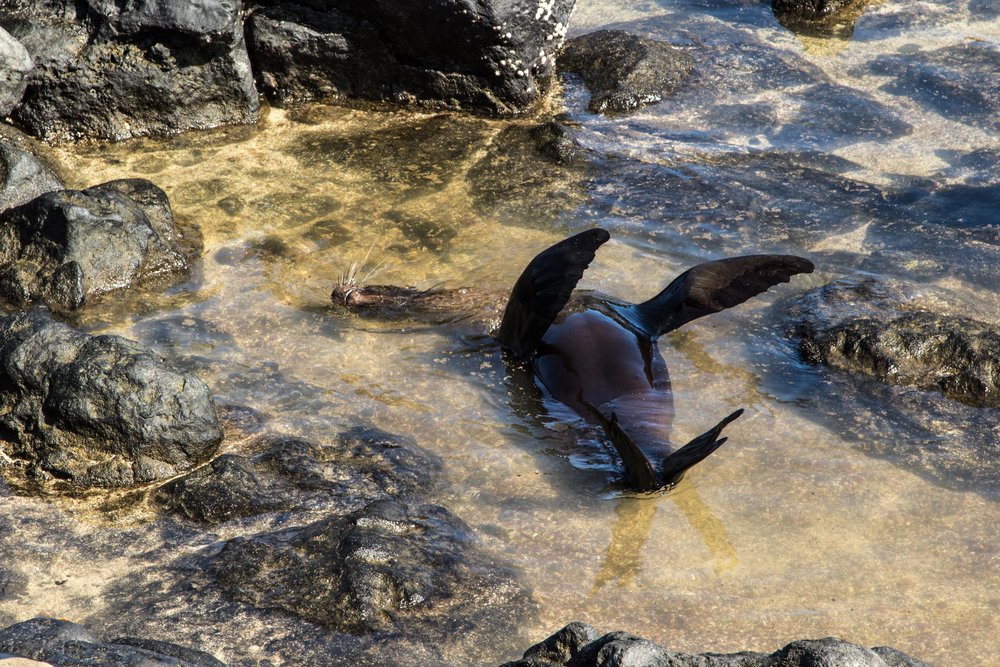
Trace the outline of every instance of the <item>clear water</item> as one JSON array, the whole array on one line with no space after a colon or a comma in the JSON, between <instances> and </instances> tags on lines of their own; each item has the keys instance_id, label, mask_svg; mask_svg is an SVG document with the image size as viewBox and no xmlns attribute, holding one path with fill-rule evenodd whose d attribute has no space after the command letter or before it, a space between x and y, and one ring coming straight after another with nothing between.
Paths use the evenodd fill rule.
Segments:
<instances>
[{"instance_id":1,"label":"clear water","mask_svg":"<svg viewBox=\"0 0 1000 667\"><path fill-rule=\"evenodd\" d=\"M580 1L572 32L617 26L688 48L699 64L689 85L664 102L620 119L588 115L585 88L571 76L552 99L584 146L600 153L588 170L556 167L528 154L504 154L505 133L531 122L323 108L267 113L259 126L112 145L64 147L54 151L71 188L123 177L147 177L168 192L178 221L200 227L205 249L191 280L158 297L99 307L81 316L81 327L131 336L198 372L222 403L248 405L266 415L269 428L316 439L361 422L408 434L449 461L439 501L475 527L487 548L518 565L541 610L529 635L539 640L572 619L632 632L684 651L774 650L795 638L835 635L867 646L890 645L937 665L994 665L1000 650L1000 489L995 462L956 446L960 475L940 472L924 442L946 449L969 434L929 435L910 423L881 419L882 406L842 398L821 371L800 366L766 311L774 299L845 276L878 276L916 284L919 304L999 324L997 211L1000 152L988 67L966 68L983 89L983 99L955 94L932 103L905 87L906 59L916 51L970 44L998 48L1000 9L985 1L888 0L868 5L849 41L798 38L777 24L767 4L751 0ZM632 300L651 294L691 263L728 254L784 250L814 258L818 271L736 309L698 321L660 341L673 381L676 415L673 440L682 444L739 406L748 412L727 430L731 441L667 496L634 499L614 490L615 463L594 437L555 415L537 421L512 409L497 348L463 323L438 326L365 322L328 308L330 288L355 261L379 267L377 282L507 289L533 254L569 233L600 224L613 233L581 285ZM155 577L156 559L231 537L225 526L202 538L164 536L149 511L94 512L93 504L43 503L6 494L22 542L11 556L30 580L27 597L0 604L2 625L37 615L99 620L120 574ZM497 645L468 660L496 664L517 655L524 645ZM224 659L248 658L218 638L206 647ZM996 425L995 413L979 412L972 424Z\"/></svg>"}]
</instances>

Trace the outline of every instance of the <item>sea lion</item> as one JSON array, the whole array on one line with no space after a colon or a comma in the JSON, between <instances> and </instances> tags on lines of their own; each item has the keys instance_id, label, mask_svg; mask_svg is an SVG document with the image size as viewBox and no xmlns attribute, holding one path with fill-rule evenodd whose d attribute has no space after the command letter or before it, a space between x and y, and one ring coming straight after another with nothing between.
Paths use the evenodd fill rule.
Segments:
<instances>
[{"instance_id":1,"label":"sea lion","mask_svg":"<svg viewBox=\"0 0 1000 667\"><path fill-rule=\"evenodd\" d=\"M739 409L677 451L671 451L667 436L673 415L667 367L657 348L658 337L704 315L733 307L798 273L813 272L814 266L808 259L787 255L752 255L707 262L687 270L650 300L635 305L598 295L572 300L573 290L601 246L611 237L604 229L591 229L566 239L540 253L528 265L512 289L496 339L518 361L530 364L536 378L552 398L566 405L583 418L602 427L622 458L628 484L638 491L651 491L676 485L686 470L708 456L727 440L719 437L722 430L743 412Z\"/></svg>"},{"instance_id":2,"label":"sea lion","mask_svg":"<svg viewBox=\"0 0 1000 667\"><path fill-rule=\"evenodd\" d=\"M635 305L596 293L573 292L598 250L611 236L599 227L576 234L541 252L527 265L508 296L495 337L504 350L507 363L529 367L543 393L568 407L587 421L601 427L622 458L627 485L638 491L654 491L674 486L688 469L708 456L727 440L719 434L744 411L737 410L680 449L673 451L667 437L674 414L667 367L657 347L658 337L702 316L733 307L800 273L812 272L815 266L807 259L789 255L751 255L706 262L685 271L650 300ZM355 311L393 318L407 312L422 319L443 319L458 304L469 305L470 290L421 290L409 287L342 285L333 288L332 301ZM484 311L497 311L495 295L483 295Z\"/></svg>"}]
</instances>

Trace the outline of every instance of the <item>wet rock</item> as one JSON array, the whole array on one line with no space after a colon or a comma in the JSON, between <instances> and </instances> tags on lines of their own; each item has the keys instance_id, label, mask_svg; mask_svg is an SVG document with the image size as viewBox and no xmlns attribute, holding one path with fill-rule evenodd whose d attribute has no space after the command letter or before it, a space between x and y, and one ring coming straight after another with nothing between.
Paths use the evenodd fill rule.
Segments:
<instances>
[{"instance_id":1,"label":"wet rock","mask_svg":"<svg viewBox=\"0 0 1000 667\"><path fill-rule=\"evenodd\" d=\"M194 472L162 487L154 497L158 504L196 521L211 523L278 510L302 509L335 511L342 514L357 510L374 500L409 496L432 489L441 468L440 460L418 446L413 439L366 427L356 427L340 434L331 443L313 443L297 438L267 435L249 448L263 450L252 458L227 453Z\"/></svg>"},{"instance_id":2,"label":"wet rock","mask_svg":"<svg viewBox=\"0 0 1000 667\"><path fill-rule=\"evenodd\" d=\"M90 1L53 0L40 3L16 2L0 10L0 24L22 43L35 62L22 100L11 113L16 123L31 133L47 140L103 139L119 140L135 136L176 133L184 130L208 128L226 124L256 122L260 108L244 42L240 0L207 0L196 3L176 3L147 0L125 3Z\"/></svg>"},{"instance_id":3,"label":"wet rock","mask_svg":"<svg viewBox=\"0 0 1000 667\"><path fill-rule=\"evenodd\" d=\"M4 454L26 466L31 474L43 480L60 479L72 487L122 487L172 477L207 459L215 450L222 436L208 388L196 377L179 372L142 345L114 335L88 336L54 320L42 309L0 318L0 445Z\"/></svg>"},{"instance_id":4,"label":"wet rock","mask_svg":"<svg viewBox=\"0 0 1000 667\"><path fill-rule=\"evenodd\" d=\"M351 97L438 108L479 110L502 115L521 113L531 108L552 79L555 52L561 44L576 0L557 0L541 3L518 0L450 0L416 4L377 0L293 0L278 2L260 2L247 22L248 40L262 91L279 104L315 99Z\"/></svg>"},{"instance_id":5,"label":"wet rock","mask_svg":"<svg viewBox=\"0 0 1000 667\"><path fill-rule=\"evenodd\" d=\"M772 10L776 19L785 27L799 34L818 37L835 37L848 40L853 34L855 23L871 0L772 0Z\"/></svg>"},{"instance_id":6,"label":"wet rock","mask_svg":"<svg viewBox=\"0 0 1000 667\"><path fill-rule=\"evenodd\" d=\"M588 107L593 113L624 113L658 101L678 87L694 67L694 61L688 54L665 43L640 37L621 31L603 30L569 40L559 57L559 70L579 73L592 94Z\"/></svg>"},{"instance_id":7,"label":"wet rock","mask_svg":"<svg viewBox=\"0 0 1000 667\"><path fill-rule=\"evenodd\" d=\"M100 667L161 665L165 667L224 667L224 663L205 652L166 642L134 638L120 638L103 642L83 626L68 621L49 618L35 618L0 630L0 654L6 653L37 660L43 660L54 665L72 665L76 667Z\"/></svg>"},{"instance_id":8,"label":"wet rock","mask_svg":"<svg viewBox=\"0 0 1000 667\"><path fill-rule=\"evenodd\" d=\"M139 282L170 276L185 276L188 269L187 261L179 250L180 233L175 229L166 194L150 182L140 179L127 179L105 183L83 191L63 190L49 192L0 214L0 296L19 306L40 301L57 308L77 309L100 294L131 287Z\"/></svg>"},{"instance_id":9,"label":"wet rock","mask_svg":"<svg viewBox=\"0 0 1000 667\"><path fill-rule=\"evenodd\" d=\"M379 500L349 515L330 517L302 527L229 540L215 559L212 571L219 585L235 599L258 608L282 610L323 627L350 634L401 634L433 641L466 631L478 625L497 633L510 632L533 611L529 596L509 570L500 567L481 551L470 529L443 507Z\"/></svg>"},{"instance_id":10,"label":"wet rock","mask_svg":"<svg viewBox=\"0 0 1000 667\"><path fill-rule=\"evenodd\" d=\"M882 90L892 94L911 98L948 119L995 131L1000 129L1000 80L995 76L997 63L1000 59L1000 47L988 41L967 40L962 43L929 51L921 50L877 57L868 65L858 68L852 73L894 77L882 86Z\"/></svg>"},{"instance_id":11,"label":"wet rock","mask_svg":"<svg viewBox=\"0 0 1000 667\"><path fill-rule=\"evenodd\" d=\"M862 314L826 320L815 315L807 315L800 326L801 348L806 359L842 370L865 374L891 384L912 386L927 390L936 390L951 398L976 406L1000 407L1000 329L969 318L941 315L925 311L903 312L890 308L868 306ZM851 290L844 284L832 284L820 289L816 295L802 297L810 301L825 299L826 312L830 312L830 301L852 294L859 296L878 291L877 285L864 283Z\"/></svg>"},{"instance_id":12,"label":"wet rock","mask_svg":"<svg viewBox=\"0 0 1000 667\"><path fill-rule=\"evenodd\" d=\"M777 378L787 386L799 384L800 390L783 396L809 407L815 419L854 441L861 449L910 468L941 485L995 495L1000 476L1000 415L996 398L998 336L996 329L964 318L940 315L916 309L912 289L879 281L838 281L776 304L776 313L785 323L791 340L799 340L799 354L812 362L826 362L805 378Z\"/></svg>"},{"instance_id":13,"label":"wet rock","mask_svg":"<svg viewBox=\"0 0 1000 667\"><path fill-rule=\"evenodd\" d=\"M614 632L601 636L589 625L577 622L569 625L542 642L528 649L521 660L507 663L501 667L780 667L813 667L819 665L836 665L840 667L925 667L923 663L917 661L894 649L882 647L870 649L835 638L796 641L771 654L744 652L732 654L684 654L661 647L648 640L623 632Z\"/></svg>"},{"instance_id":14,"label":"wet rock","mask_svg":"<svg viewBox=\"0 0 1000 667\"><path fill-rule=\"evenodd\" d=\"M6 117L22 98L27 84L27 76L32 69L34 64L30 56L23 46L17 40L0 26L0 118Z\"/></svg>"},{"instance_id":15,"label":"wet rock","mask_svg":"<svg viewBox=\"0 0 1000 667\"><path fill-rule=\"evenodd\" d=\"M0 133L0 212L28 202L44 193L64 188L58 176L37 157L14 141Z\"/></svg>"}]
</instances>

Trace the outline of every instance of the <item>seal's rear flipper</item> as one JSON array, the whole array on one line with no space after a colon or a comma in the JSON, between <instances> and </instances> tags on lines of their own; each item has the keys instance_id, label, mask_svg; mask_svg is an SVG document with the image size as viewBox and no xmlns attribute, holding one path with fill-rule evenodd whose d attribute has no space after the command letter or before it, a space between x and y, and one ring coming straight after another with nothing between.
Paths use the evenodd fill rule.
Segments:
<instances>
[{"instance_id":1,"label":"seal's rear flipper","mask_svg":"<svg viewBox=\"0 0 1000 667\"><path fill-rule=\"evenodd\" d=\"M622 459L626 474L626 480L631 487L639 491L653 491L659 489L661 485L649 460L634 441L621 427L614 412L609 420L597 408L588 405L591 409L594 416L601 425Z\"/></svg>"},{"instance_id":2,"label":"seal's rear flipper","mask_svg":"<svg viewBox=\"0 0 1000 667\"><path fill-rule=\"evenodd\" d=\"M573 290L594 257L598 248L610 238L607 231L597 228L574 235L554 245L537 255L527 266L512 289L496 339L520 359L530 359L545 333L568 301Z\"/></svg>"},{"instance_id":3,"label":"seal's rear flipper","mask_svg":"<svg viewBox=\"0 0 1000 667\"><path fill-rule=\"evenodd\" d=\"M718 437L725 426L732 422L743 413L743 408L734 412L725 418L710 430L695 438L686 445L663 459L660 466L661 478L664 486L671 486L679 482L686 470L703 460L721 446L727 439Z\"/></svg>"},{"instance_id":4,"label":"seal's rear flipper","mask_svg":"<svg viewBox=\"0 0 1000 667\"><path fill-rule=\"evenodd\" d=\"M788 282L793 275L812 272L815 266L807 259L789 255L750 255L702 263L681 274L656 296L644 303L616 308L633 324L652 337L660 336L702 316L735 306L779 283Z\"/></svg>"}]
</instances>

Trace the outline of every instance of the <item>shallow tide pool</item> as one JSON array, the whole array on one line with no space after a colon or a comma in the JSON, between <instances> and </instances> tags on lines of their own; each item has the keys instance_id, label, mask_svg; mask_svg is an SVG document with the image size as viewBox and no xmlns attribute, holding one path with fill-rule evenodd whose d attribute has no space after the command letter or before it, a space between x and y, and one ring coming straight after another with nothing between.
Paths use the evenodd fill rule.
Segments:
<instances>
[{"instance_id":1,"label":"shallow tide pool","mask_svg":"<svg viewBox=\"0 0 1000 667\"><path fill-rule=\"evenodd\" d=\"M911 89L925 51L972 44L1000 55L1000 13L987 2L888 1L869 4L848 41L801 38L777 24L767 3L684 0L631 3L582 0L570 35L612 25L668 41L690 51L698 63L689 83L666 101L625 117L596 117L586 112L586 92L577 78L565 78L548 103L592 156L587 167L559 166L509 148L535 120L497 121L459 116L322 107L267 111L260 125L109 145L53 148L69 188L125 177L146 177L167 191L178 222L199 228L205 247L190 280L155 297L100 305L79 317L82 328L132 337L199 373L221 403L251 406L276 430L315 439L362 422L409 435L447 461L440 501L473 527L488 549L518 566L541 611L527 635L538 641L573 619L631 632L685 652L773 651L794 639L834 635L867 646L888 645L936 665L994 665L1000 652L1000 481L947 479L892 455L892 444L927 437L866 418L838 427L838 396L812 388L823 371L801 365L768 312L775 300L841 277L876 276L917 284L922 305L1000 324L996 274L1000 121L956 93L952 112ZM737 308L692 323L660 340L673 383L676 416L672 440L682 444L740 406L747 413L726 430L730 441L666 496L636 497L620 492L613 458L594 434L557 415L533 417L514 410L498 349L468 320L439 324L369 321L330 308L329 291L354 262L376 283L507 290L534 254L568 234L597 224L613 234L580 285L629 300L645 299L694 262L738 253L791 252L813 258L818 270ZM8 495L32 544L19 557L31 579L27 600L0 604L0 626L37 615L100 619L113 577L157 566L140 558L162 544L151 515L138 508L118 517L141 537L116 560L88 560L87 536L106 531L109 520L85 511ZM492 665L517 656L527 645L496 645L466 659ZM221 638L213 650L221 659L249 660ZM30 528L40 515L66 532L57 536Z\"/></svg>"}]
</instances>

